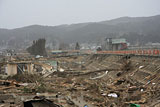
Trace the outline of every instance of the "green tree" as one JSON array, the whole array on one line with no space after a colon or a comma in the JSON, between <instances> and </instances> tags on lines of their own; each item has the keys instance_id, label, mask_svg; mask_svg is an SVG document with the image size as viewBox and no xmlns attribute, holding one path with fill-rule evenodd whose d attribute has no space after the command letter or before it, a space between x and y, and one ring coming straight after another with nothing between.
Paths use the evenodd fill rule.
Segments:
<instances>
[{"instance_id":1,"label":"green tree","mask_svg":"<svg viewBox=\"0 0 160 107\"><path fill-rule=\"evenodd\" d=\"M45 47L46 40L43 38L39 39L37 41L33 41L33 42L32 46L28 47L27 50L31 55L36 55L47 56L47 53Z\"/></svg>"},{"instance_id":2,"label":"green tree","mask_svg":"<svg viewBox=\"0 0 160 107\"><path fill-rule=\"evenodd\" d=\"M80 46L78 42L77 41L75 48L75 50L80 50Z\"/></svg>"}]
</instances>

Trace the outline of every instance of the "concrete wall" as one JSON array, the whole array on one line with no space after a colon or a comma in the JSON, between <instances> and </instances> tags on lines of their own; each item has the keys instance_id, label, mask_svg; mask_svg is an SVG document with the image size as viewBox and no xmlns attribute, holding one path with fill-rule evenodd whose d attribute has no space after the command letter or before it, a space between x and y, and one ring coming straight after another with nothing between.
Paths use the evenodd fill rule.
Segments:
<instances>
[{"instance_id":1,"label":"concrete wall","mask_svg":"<svg viewBox=\"0 0 160 107\"><path fill-rule=\"evenodd\" d=\"M112 46L113 50L119 50L124 47L120 44L113 44Z\"/></svg>"},{"instance_id":2,"label":"concrete wall","mask_svg":"<svg viewBox=\"0 0 160 107\"><path fill-rule=\"evenodd\" d=\"M7 75L13 75L17 74L17 64L7 64L6 69L6 71Z\"/></svg>"}]
</instances>

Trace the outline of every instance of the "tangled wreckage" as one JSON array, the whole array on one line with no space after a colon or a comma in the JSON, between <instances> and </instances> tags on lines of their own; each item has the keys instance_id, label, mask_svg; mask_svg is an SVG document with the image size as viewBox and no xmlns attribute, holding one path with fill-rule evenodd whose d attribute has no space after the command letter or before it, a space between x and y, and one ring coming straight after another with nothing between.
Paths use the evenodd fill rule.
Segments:
<instances>
[{"instance_id":1,"label":"tangled wreckage","mask_svg":"<svg viewBox=\"0 0 160 107\"><path fill-rule=\"evenodd\" d=\"M76 55L65 57L55 57L35 59L34 58L30 59L20 59L18 58L1 60L0 67L0 107L10 107L8 106L17 107L160 107L160 77L160 58L156 57L136 56L132 55L128 56L113 55L99 54L93 54L89 55Z\"/></svg>"}]
</instances>

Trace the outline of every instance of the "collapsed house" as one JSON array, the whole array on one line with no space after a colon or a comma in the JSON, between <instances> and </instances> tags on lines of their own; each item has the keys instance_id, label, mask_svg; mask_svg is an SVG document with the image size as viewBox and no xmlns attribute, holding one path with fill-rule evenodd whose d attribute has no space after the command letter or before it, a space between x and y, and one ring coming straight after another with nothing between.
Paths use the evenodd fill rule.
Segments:
<instances>
[{"instance_id":1,"label":"collapsed house","mask_svg":"<svg viewBox=\"0 0 160 107\"><path fill-rule=\"evenodd\" d=\"M56 104L49 100L42 97L43 98L39 97L36 96L36 97L30 100L26 101L23 102L24 107L61 107L61 106Z\"/></svg>"}]
</instances>

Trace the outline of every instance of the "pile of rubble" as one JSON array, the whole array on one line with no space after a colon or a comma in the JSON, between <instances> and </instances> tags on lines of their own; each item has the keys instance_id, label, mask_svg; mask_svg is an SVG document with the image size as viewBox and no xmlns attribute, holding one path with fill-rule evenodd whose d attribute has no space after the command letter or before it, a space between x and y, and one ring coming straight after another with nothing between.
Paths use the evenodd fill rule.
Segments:
<instances>
[{"instance_id":1,"label":"pile of rubble","mask_svg":"<svg viewBox=\"0 0 160 107\"><path fill-rule=\"evenodd\" d=\"M58 70L51 73L47 75L34 74L30 75L26 74L22 75L17 75L0 80L0 106L9 106L7 105L16 106L22 106L27 107L32 105L34 107L38 106L39 107L86 107L140 107L156 107L160 106L160 78L159 80L160 72L160 65L159 67L160 60L156 58L148 59L141 57L138 58L134 56L130 57L107 55L92 55L88 56L80 56L76 58L74 57L70 58L60 58L55 59L58 63ZM85 69L81 69L82 65ZM157 69L150 69L155 68Z\"/></svg>"}]
</instances>

